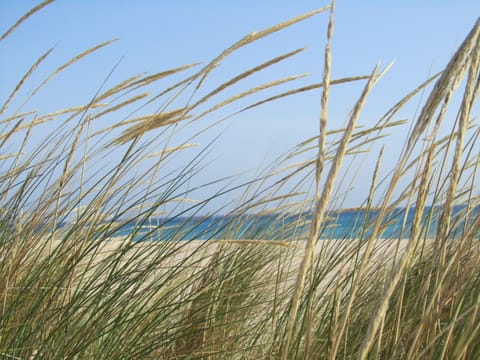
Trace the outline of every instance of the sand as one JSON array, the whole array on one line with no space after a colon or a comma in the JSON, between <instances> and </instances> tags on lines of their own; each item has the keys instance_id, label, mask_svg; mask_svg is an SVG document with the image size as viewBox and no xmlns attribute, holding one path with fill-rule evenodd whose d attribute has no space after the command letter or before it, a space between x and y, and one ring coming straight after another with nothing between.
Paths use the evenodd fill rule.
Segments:
<instances>
[{"instance_id":1,"label":"sand","mask_svg":"<svg viewBox=\"0 0 480 360\"><path fill-rule=\"evenodd\" d=\"M147 269L154 277L172 268L179 269L186 274L193 274L203 269L210 263L219 259L230 259L244 257L241 261L260 254L257 261L264 261L273 267L269 274L273 275L280 265L282 273L289 273L293 280L304 255L305 241L291 242L287 241L251 240L198 240L174 242L140 243L132 244L124 239L114 239L100 243L66 244L56 240L49 241L47 247L44 242L38 242L40 250L33 254L32 259L40 259L51 253L61 254L72 259L80 259L77 266L78 273L86 271L96 275L101 267L105 268L116 262L130 267L139 273ZM314 254L314 262L329 267L329 263L336 263L329 269L329 278L340 272L345 272L346 267L353 266L353 262L358 258L358 254L362 254L365 247L358 251L359 240L321 240L316 243ZM394 260L401 256L408 242L404 240L378 240L374 242L372 254L369 260L369 266L374 267L381 265L390 266Z\"/></svg>"}]
</instances>

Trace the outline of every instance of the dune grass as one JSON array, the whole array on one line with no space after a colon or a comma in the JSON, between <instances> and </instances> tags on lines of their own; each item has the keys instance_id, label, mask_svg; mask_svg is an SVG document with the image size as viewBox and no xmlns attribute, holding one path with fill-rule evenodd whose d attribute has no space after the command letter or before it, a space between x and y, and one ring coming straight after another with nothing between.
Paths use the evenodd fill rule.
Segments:
<instances>
[{"instance_id":1,"label":"dune grass","mask_svg":"<svg viewBox=\"0 0 480 360\"><path fill-rule=\"evenodd\" d=\"M480 359L480 250L478 244L480 219L477 182L479 125L472 113L479 92L480 22L476 23L442 72L433 76L392 106L370 129L357 126L357 120L371 90L387 69L374 68L370 74L330 80L330 43L334 23L333 4L244 37L202 67L193 63L153 74L138 74L105 89L107 80L87 104L44 114L26 109L29 102L52 78L110 44L110 40L79 53L45 78L14 111L9 108L39 65L48 59L51 49L35 61L0 107L0 162L0 357L7 359L375 359ZM196 185L204 191L217 184L210 197L194 201L186 187L201 171L210 146L198 146L196 138L214 127L210 122L186 140L181 132L221 109L233 109L230 116L219 115L218 122L271 101L314 89L321 89L321 112L318 131L248 182L239 184L223 178L212 184ZM323 81L250 101L250 105L232 108L239 100L304 76L294 74L226 96L225 90L277 63L292 58L304 49L277 55L207 91L204 80L234 51L302 20L329 11ZM377 157L363 206L366 215L358 214L359 238L317 240L327 233L336 213L327 211L342 206L345 195L337 190L355 174L363 156ZM407 120L412 125L399 159L385 178L378 175L383 155L372 150L387 134L406 122L396 117L399 110L421 92L427 93L417 117ZM343 128L329 129L328 114L329 88L360 80L365 85ZM401 206L414 212L395 239L381 240L389 219ZM202 220L216 214L222 220L209 241L186 241ZM242 190L235 204L206 212L210 203ZM31 10L0 37L1 42L51 0ZM150 85L184 73L188 74L155 93L150 93ZM59 124L43 139L38 129L45 123ZM172 167L185 151L194 151L187 162ZM104 126L97 125L113 113L122 119ZM452 128L447 137L438 132L443 122ZM164 219L179 220L173 229ZM128 224L130 231L119 238L118 234ZM251 221L268 215L269 221ZM158 111L143 111L153 104ZM445 118L452 110L456 118ZM160 235L164 241L150 241ZM451 100L459 95L459 105ZM187 94L182 106L177 103ZM374 209L376 217L367 216Z\"/></svg>"}]
</instances>

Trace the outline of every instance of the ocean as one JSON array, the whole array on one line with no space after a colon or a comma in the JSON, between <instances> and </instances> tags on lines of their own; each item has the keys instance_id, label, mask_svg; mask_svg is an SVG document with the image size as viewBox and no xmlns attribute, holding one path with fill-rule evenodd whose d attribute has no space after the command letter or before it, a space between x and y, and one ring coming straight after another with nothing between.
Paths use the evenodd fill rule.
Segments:
<instances>
[{"instance_id":1,"label":"ocean","mask_svg":"<svg viewBox=\"0 0 480 360\"><path fill-rule=\"evenodd\" d=\"M112 238L130 236L135 241L190 240L231 239L293 240L307 237L310 226L311 216L307 213L297 214L242 215L173 217L159 217L127 222L119 225L113 225L108 228L108 237ZM373 221L379 216L379 210L354 209L328 212L321 226L319 239L342 239L365 238L371 234ZM409 210L398 208L389 213L382 221L381 229L376 238L391 239L408 238L410 232L415 209L411 207ZM466 224L473 221L479 212L477 207L466 217L466 206L460 205L453 208L452 215L450 238L460 235ZM432 237L436 234L439 215L441 211L441 207L426 207L423 211L422 217L421 236Z\"/></svg>"}]
</instances>

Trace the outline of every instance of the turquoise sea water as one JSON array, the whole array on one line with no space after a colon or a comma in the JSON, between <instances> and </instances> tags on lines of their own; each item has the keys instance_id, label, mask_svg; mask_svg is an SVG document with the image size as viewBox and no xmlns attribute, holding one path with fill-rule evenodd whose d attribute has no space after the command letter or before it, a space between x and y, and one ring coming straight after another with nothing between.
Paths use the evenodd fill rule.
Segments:
<instances>
[{"instance_id":1,"label":"turquoise sea water","mask_svg":"<svg viewBox=\"0 0 480 360\"><path fill-rule=\"evenodd\" d=\"M237 239L280 239L291 240L305 237L309 229L309 222L312 217L307 214L274 214L260 216L256 215L187 217L161 218L154 218L146 220L142 223L136 223L132 222L110 230L110 237L119 237L133 234L133 240L138 241L180 240ZM366 237L371 233L371 225L378 215L378 211L372 210L355 209L338 211L328 213L320 231L319 239L348 239ZM384 218L379 238L405 238L409 236L414 210L412 207L408 212L404 209L397 209ZM424 209L422 216L422 234L431 237L436 233L439 214L442 209L430 207ZM465 223L465 206L456 206L453 211L452 231L450 236L459 235ZM479 214L478 208L469 215L470 222Z\"/></svg>"}]
</instances>

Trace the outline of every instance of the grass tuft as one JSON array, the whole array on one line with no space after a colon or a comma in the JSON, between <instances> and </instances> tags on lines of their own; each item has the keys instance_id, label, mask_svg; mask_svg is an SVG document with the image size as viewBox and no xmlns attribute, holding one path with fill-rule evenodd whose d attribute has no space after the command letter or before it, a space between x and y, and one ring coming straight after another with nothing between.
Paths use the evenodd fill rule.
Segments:
<instances>
[{"instance_id":1,"label":"grass tuft","mask_svg":"<svg viewBox=\"0 0 480 360\"><path fill-rule=\"evenodd\" d=\"M480 127L474 113L479 90L480 22L476 24L442 71L421 83L369 127L359 124L360 114L372 89L385 73L376 66L371 74L330 80L334 11L333 4L241 38L200 69L193 63L154 73L140 73L108 87L108 77L88 103L46 113L26 108L30 99L40 93L51 79L115 41L106 41L79 53L52 72L24 98L20 98L52 48L34 62L0 106L0 357L7 359L376 359L480 359L480 220L478 182ZM216 142L202 144L203 136L218 124L241 112L314 89L321 89L319 132L304 140L250 180L240 184L233 176L199 185L198 179ZM281 62L292 61L302 48L276 55L208 90L204 80L236 50L329 9L322 82L280 91L279 87L306 75L289 75L230 94L231 88ZM331 129L328 111L331 87L361 81L365 84L344 125ZM345 209L344 202L367 158L373 160L369 191L361 208ZM412 125L396 164L385 161L387 133L407 124ZM416 119L396 119L397 112L423 92L428 92ZM0 42L50 1L44 1L19 19L0 38ZM354 229L343 233L336 225L348 214ZM168 81L171 74L182 78L153 91L159 80ZM258 98L266 88L277 93ZM45 138L43 126L53 129ZM217 116L213 125L206 119ZM440 130L449 126L446 137ZM11 103L22 104L13 111ZM211 194L199 199L199 192Z\"/></svg>"}]
</instances>

